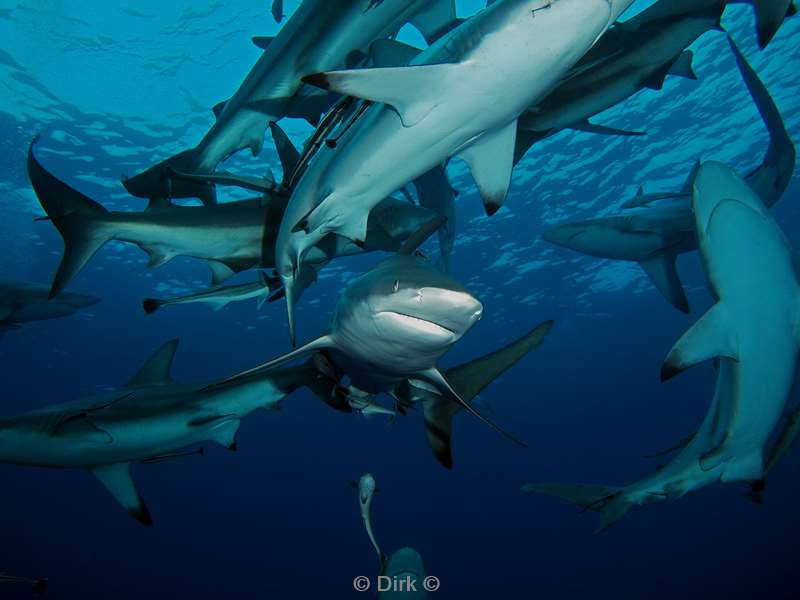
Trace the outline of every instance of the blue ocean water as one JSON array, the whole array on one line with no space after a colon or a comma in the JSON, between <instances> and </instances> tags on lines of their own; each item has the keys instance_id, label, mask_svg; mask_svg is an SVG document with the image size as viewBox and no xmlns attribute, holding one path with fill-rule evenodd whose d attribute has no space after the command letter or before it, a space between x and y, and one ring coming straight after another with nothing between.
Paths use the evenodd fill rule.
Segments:
<instances>
[{"instance_id":1,"label":"blue ocean water","mask_svg":"<svg viewBox=\"0 0 800 600\"><path fill-rule=\"evenodd\" d=\"M763 506L747 502L744 485L717 485L675 502L637 509L604 535L592 535L597 517L554 499L522 495L519 485L530 480L625 485L653 471L655 464L641 455L670 446L694 431L709 405L715 380L710 366L699 367L666 384L659 384L659 367L673 343L711 303L696 253L682 256L678 265L694 311L689 317L669 307L635 264L595 260L546 244L540 233L557 222L615 213L643 182L649 191L679 189L696 158L723 160L745 172L760 162L768 140L721 33L710 32L693 45L698 82L669 77L662 92L646 90L595 119L605 125L649 131L643 138L610 138L566 131L536 146L517 169L506 207L488 219L466 168L455 160L449 171L458 190L458 237L452 273L484 302L484 319L443 359L444 366L458 364L512 340L541 321L552 318L556 325L544 345L481 394L494 419L529 443L527 450L513 446L466 414L457 416L454 439L455 468L451 473L438 466L426 444L419 411L393 421L334 413L306 390L294 394L277 413L255 413L241 424L236 454L211 446L204 457L134 467L134 477L154 516L155 528L145 528L131 520L89 473L2 466L0 571L50 577L53 598L358 598L351 584L356 575L375 576L377 567L349 482L370 470L381 488L372 517L382 545L390 551L409 544L421 551L428 571L443 582L434 598L639 598L794 597L799 456L791 453L771 477ZM213 120L209 108L232 93L259 54L249 38L278 30L263 0L116 3L0 0L0 128L1 276L49 283L61 255L62 241L50 223L32 220L43 214L24 173L27 143L41 132L39 155L48 168L112 210L143 208L119 183L120 174L129 174L195 144ZM181 340L173 375L181 381L210 380L253 366L287 349L285 309L279 302L257 310L254 302L234 304L219 312L191 305L144 316L141 298L179 294L208 286L207 266L181 257L150 271L140 250L115 242L105 246L69 287L104 301L70 318L34 323L0 337L3 414L10 415L123 385L157 346L173 337ZM800 139L798 47L800 18L789 19L766 51L757 50L750 7L732 6L724 22L776 99L793 139ZM301 339L323 332L342 287L380 257L368 256L331 264L297 308ZM773 213L797 247L800 190L796 177ZM225 165L231 171L257 175L280 168L269 141L260 157L236 156ZM310 131L305 123L289 121L286 128L298 142ZM0 588L10 598L31 596L25 589ZM480 2L459 2L460 13L468 16ZM409 28L401 36L414 43L420 36Z\"/></svg>"}]
</instances>

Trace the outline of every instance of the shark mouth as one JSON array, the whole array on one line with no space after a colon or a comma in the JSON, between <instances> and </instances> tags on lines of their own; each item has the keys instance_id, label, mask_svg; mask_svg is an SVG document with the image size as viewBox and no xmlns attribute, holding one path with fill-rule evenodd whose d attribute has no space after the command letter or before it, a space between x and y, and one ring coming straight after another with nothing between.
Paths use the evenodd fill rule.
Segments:
<instances>
[{"instance_id":1,"label":"shark mouth","mask_svg":"<svg viewBox=\"0 0 800 600\"><path fill-rule=\"evenodd\" d=\"M396 322L404 325L411 329L437 335L456 336L454 331L435 322L394 311L381 311L378 315L388 315Z\"/></svg>"}]
</instances>

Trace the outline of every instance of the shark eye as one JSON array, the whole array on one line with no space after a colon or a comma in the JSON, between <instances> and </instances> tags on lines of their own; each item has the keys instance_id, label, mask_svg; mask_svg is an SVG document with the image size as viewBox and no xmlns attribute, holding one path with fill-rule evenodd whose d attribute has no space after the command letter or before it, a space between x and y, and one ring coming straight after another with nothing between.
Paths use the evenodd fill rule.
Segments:
<instances>
[{"instance_id":1,"label":"shark eye","mask_svg":"<svg viewBox=\"0 0 800 600\"><path fill-rule=\"evenodd\" d=\"M393 286L393 292L398 292L400 283L399 280L395 280Z\"/></svg>"}]
</instances>

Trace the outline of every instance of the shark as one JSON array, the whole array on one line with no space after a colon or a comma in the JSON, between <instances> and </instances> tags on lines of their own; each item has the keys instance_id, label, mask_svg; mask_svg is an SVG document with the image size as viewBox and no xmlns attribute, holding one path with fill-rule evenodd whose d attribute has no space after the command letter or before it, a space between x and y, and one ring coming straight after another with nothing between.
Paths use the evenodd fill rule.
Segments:
<instances>
[{"instance_id":1,"label":"shark","mask_svg":"<svg viewBox=\"0 0 800 600\"><path fill-rule=\"evenodd\" d=\"M435 364L483 315L483 305L465 287L434 267L423 257L416 254L416 250L438 227L439 223L431 223L410 237L397 254L382 261L354 280L344 289L336 305L329 331L289 352L227 380L232 381L258 373L267 372L298 359L322 352L349 378L353 386L364 392L376 394L383 392L391 394L408 379L432 386L444 397L462 407L488 425L514 441L520 443L485 417L457 393Z\"/></svg>"},{"instance_id":2,"label":"shark","mask_svg":"<svg viewBox=\"0 0 800 600\"><path fill-rule=\"evenodd\" d=\"M548 242L600 258L638 262L658 290L676 309L689 313L690 306L676 268L676 257L697 248L691 204L692 187L698 166L694 166L681 190L675 193L645 194L642 189L635 199L623 205L632 209L617 215L558 225L545 231L543 237ZM790 183L795 166L796 151L779 110L766 87L735 44L728 38L743 79L769 132L770 142L761 164L745 176L745 180L769 208L780 199Z\"/></svg>"},{"instance_id":3,"label":"shark","mask_svg":"<svg viewBox=\"0 0 800 600\"><path fill-rule=\"evenodd\" d=\"M409 547L403 547L388 556L383 553L375 538L372 525L371 510L372 504L375 494L379 491L374 476L370 473L366 473L357 481L350 484L358 490L359 511L369 539L378 556L380 567L376 588L377 592L377 598L387 600L399 598L424 599L428 597L424 584L426 573L422 557L416 549Z\"/></svg>"},{"instance_id":4,"label":"shark","mask_svg":"<svg viewBox=\"0 0 800 600\"><path fill-rule=\"evenodd\" d=\"M671 462L650 477L625 488L555 484L526 484L523 491L557 496L603 515L599 531L605 530L624 516L631 507L676 498L715 482L743 482L753 484L756 494L762 489L765 474L764 451L786 407L795 376L800 338L800 288L794 272L791 249L768 208L740 175L723 163L708 161L699 166L693 185L693 213L699 247L711 293L716 302L673 346L662 365L661 380L665 382L691 366L714 359L718 372L714 398L701 428ZM793 428L790 423L770 458L779 459Z\"/></svg>"},{"instance_id":5,"label":"shark","mask_svg":"<svg viewBox=\"0 0 800 600\"><path fill-rule=\"evenodd\" d=\"M633 0L500 0L459 25L411 60L407 66L322 72L305 77L304 81L322 89L365 100L360 117L343 133L335 148L321 148L295 188L282 222L276 243L277 268L286 289L290 328L293 334L293 283L308 251L331 231L359 243L365 238L368 212L380 200L454 155L468 163L489 215L499 210L510 184L518 117L532 104L549 92L612 24ZM507 84L512 79L516 83L510 91Z\"/></svg>"},{"instance_id":6,"label":"shark","mask_svg":"<svg viewBox=\"0 0 800 600\"><path fill-rule=\"evenodd\" d=\"M731 397L735 383L732 377L732 359L719 359L715 391L707 413L697 431L671 461L657 469L654 473L626 486L619 487L589 484L541 483L527 483L522 486L523 493L546 495L556 497L601 515L601 521L594 533L602 533L620 521L632 508L670 501L676 501L688 494L709 485L719 482L720 476L716 470L706 471L701 466L701 458L724 440L726 423L730 420L732 407Z\"/></svg>"},{"instance_id":7,"label":"shark","mask_svg":"<svg viewBox=\"0 0 800 600\"><path fill-rule=\"evenodd\" d=\"M120 389L87 398L47 407L17 416L0 419L0 462L33 467L78 469L90 471L133 518L144 525L153 525L152 516L131 478L131 463L150 464L195 453L185 450L206 442L214 442L232 450L236 449L236 433L242 419L257 409L276 410L287 396L300 387L325 388L326 379L311 362L238 381L233 384L210 387L208 383L175 383L170 373L179 340L171 340L157 349L127 384Z\"/></svg>"},{"instance_id":8,"label":"shark","mask_svg":"<svg viewBox=\"0 0 800 600\"><path fill-rule=\"evenodd\" d=\"M759 505L763 502L763 494L767 486L768 477L775 468L778 463L782 461L792 448L800 430L800 408L797 408L786 415L784 425L780 433L777 437L766 458L763 475L761 479L751 483L751 490L746 496Z\"/></svg>"},{"instance_id":9,"label":"shark","mask_svg":"<svg viewBox=\"0 0 800 600\"><path fill-rule=\"evenodd\" d=\"M219 285L237 273L254 268L275 268L274 242L287 201L285 196L269 194L251 199L208 206L179 206L157 203L141 212L110 212L97 202L57 178L40 163L34 153L35 139L28 152L28 176L47 217L56 226L64 241L64 255L54 276L50 296L57 296L106 242L116 240L135 244L149 255L148 267L157 267L177 256L185 256L207 261L211 269L213 286ZM307 269L301 275L299 289L303 289L315 281L317 270L334 258L376 250L396 251L408 237L424 223L436 218L432 211L389 196L372 211L366 242L359 246L340 236L331 235L315 248Z\"/></svg>"},{"instance_id":10,"label":"shark","mask_svg":"<svg viewBox=\"0 0 800 600\"><path fill-rule=\"evenodd\" d=\"M146 298L143 302L143 308L146 314L152 314L163 306L198 303L210 304L216 311L221 310L231 303L253 299L258 299L258 308L262 307L264 303L271 299L276 299L279 292L276 287L280 285L280 278L269 278L263 271L258 271L258 280L254 282L236 285L223 286L200 292L167 299Z\"/></svg>"},{"instance_id":11,"label":"shark","mask_svg":"<svg viewBox=\"0 0 800 600\"><path fill-rule=\"evenodd\" d=\"M445 272L449 272L451 263L451 256L455 246L456 230L456 215L455 200L459 193L452 186L446 171L446 165L442 164L435 167L414 180L413 184L416 190L419 204L446 218L446 223L438 230L438 238L441 258L440 265Z\"/></svg>"},{"instance_id":12,"label":"shark","mask_svg":"<svg viewBox=\"0 0 800 600\"><path fill-rule=\"evenodd\" d=\"M7 330L19 328L23 323L45 320L69 316L80 310L101 302L99 298L89 295L67 292L56 298L49 298L49 286L36 283L6 279L0 279L0 333Z\"/></svg>"},{"instance_id":13,"label":"shark","mask_svg":"<svg viewBox=\"0 0 800 600\"><path fill-rule=\"evenodd\" d=\"M201 183L172 180L168 169L190 173L213 173L219 163L238 151L249 148L255 157L262 149L268 123L286 117L301 117L315 125L331 103L327 95L303 85L302 77L315 73L360 64L373 40L392 36L409 21L429 37L455 18L454 0L346 0L334 2L327 0L304 0L274 38L254 37L254 42L263 52L231 99L214 106L215 122L195 148L182 152L159 163L137 175L123 180L124 187L133 195L146 198L197 197L207 204L217 202L213 188ZM273 6L274 14L283 14L282 7Z\"/></svg>"},{"instance_id":14,"label":"shark","mask_svg":"<svg viewBox=\"0 0 800 600\"><path fill-rule=\"evenodd\" d=\"M49 586L49 582L47 578L39 579L35 579L24 577L9 575L5 573L0 573L0 583L17 583L30 586L31 590L37 595L45 594Z\"/></svg>"},{"instance_id":15,"label":"shark","mask_svg":"<svg viewBox=\"0 0 800 600\"><path fill-rule=\"evenodd\" d=\"M707 31L720 29L720 22L724 9L723 3L687 8L682 12L677 11L673 0L662 0L629 20L615 24L573 69L556 88L541 101L526 111L520 119L519 128L524 131L545 134L570 128L601 133L628 133L591 124L588 119L647 88L657 90L662 89L666 77L671 74L696 80L692 64L693 54L687 48ZM522 156L536 138L522 135L518 144L526 144L525 148L517 148L517 154ZM668 15L663 15L665 4L673 9ZM657 18L650 17L654 13L658 14Z\"/></svg>"}]
</instances>

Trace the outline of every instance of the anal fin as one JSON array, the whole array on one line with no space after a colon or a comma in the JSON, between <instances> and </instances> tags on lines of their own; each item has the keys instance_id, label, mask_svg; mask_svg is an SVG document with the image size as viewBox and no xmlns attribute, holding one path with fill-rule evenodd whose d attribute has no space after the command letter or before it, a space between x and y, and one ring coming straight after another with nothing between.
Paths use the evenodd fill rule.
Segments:
<instances>
[{"instance_id":1,"label":"anal fin","mask_svg":"<svg viewBox=\"0 0 800 600\"><path fill-rule=\"evenodd\" d=\"M117 463L95 467L91 471L115 498L128 512L131 516L145 526L151 526L153 522L148 509L141 497L131 477L129 463Z\"/></svg>"}]
</instances>

